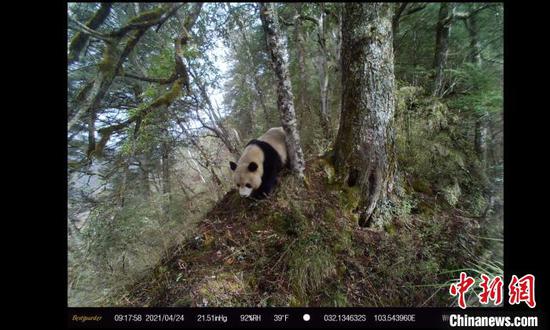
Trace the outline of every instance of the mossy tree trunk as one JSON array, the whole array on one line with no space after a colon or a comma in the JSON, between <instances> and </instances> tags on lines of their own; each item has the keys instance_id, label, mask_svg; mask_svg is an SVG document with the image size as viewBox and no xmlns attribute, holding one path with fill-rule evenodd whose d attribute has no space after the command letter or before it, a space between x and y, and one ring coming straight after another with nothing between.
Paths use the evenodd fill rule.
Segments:
<instances>
[{"instance_id":1,"label":"mossy tree trunk","mask_svg":"<svg viewBox=\"0 0 550 330\"><path fill-rule=\"evenodd\" d=\"M438 20L436 28L436 40L434 60L433 66L435 73L434 85L432 94L439 97L443 96L445 89L445 71L447 64L449 41L451 31L452 17L454 6L452 3L441 3L440 6Z\"/></svg>"},{"instance_id":2,"label":"mossy tree trunk","mask_svg":"<svg viewBox=\"0 0 550 330\"><path fill-rule=\"evenodd\" d=\"M361 200L358 210L360 214L360 225L369 225L372 214L378 204L384 201L393 186L393 178L395 171L395 160L393 118L395 107L395 86L392 32L392 5L385 3L345 3L343 11L342 36L342 101L340 125L334 148L334 162L337 175L341 180L346 177L349 185L359 184L361 192Z\"/></svg>"},{"instance_id":3,"label":"mossy tree trunk","mask_svg":"<svg viewBox=\"0 0 550 330\"><path fill-rule=\"evenodd\" d=\"M285 55L286 50L282 41L276 10L273 3L260 3L260 13L263 27L265 32L268 50L271 55L272 62L272 66L275 72L277 80L278 107L281 118L281 122L287 136L287 143L290 165L294 173L300 178L304 178L305 162L298 131L293 99L292 87L288 68L288 64Z\"/></svg>"}]
</instances>

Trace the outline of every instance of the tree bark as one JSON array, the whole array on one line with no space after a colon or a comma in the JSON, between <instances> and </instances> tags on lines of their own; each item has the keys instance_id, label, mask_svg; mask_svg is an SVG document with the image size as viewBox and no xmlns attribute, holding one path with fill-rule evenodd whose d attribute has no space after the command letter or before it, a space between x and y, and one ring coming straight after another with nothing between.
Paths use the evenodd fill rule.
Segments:
<instances>
[{"instance_id":1,"label":"tree bark","mask_svg":"<svg viewBox=\"0 0 550 330\"><path fill-rule=\"evenodd\" d=\"M89 38L89 35L81 32L77 32L71 40L69 47L68 63L69 65L73 63L79 59L81 51L85 46ZM107 3L101 3L100 8L96 12L85 24L89 28L93 30L97 29L105 20L108 16L112 7L112 3L105 2Z\"/></svg>"},{"instance_id":2,"label":"tree bark","mask_svg":"<svg viewBox=\"0 0 550 330\"><path fill-rule=\"evenodd\" d=\"M438 17L438 21L436 29L436 40L434 60L433 67L435 71L435 75L433 91L433 96L441 97L443 95L445 87L445 71L447 63L449 43L452 21L452 12L454 8L454 4L445 2L440 4L440 8Z\"/></svg>"},{"instance_id":3,"label":"tree bark","mask_svg":"<svg viewBox=\"0 0 550 330\"><path fill-rule=\"evenodd\" d=\"M288 69L288 64L285 58L285 49L281 38L278 20L274 5L273 3L260 3L260 15L265 33L268 50L271 55L272 63L277 79L278 108L281 116L281 122L287 136L287 146L291 168L298 177L304 179L305 162L298 132L293 100L292 87Z\"/></svg>"},{"instance_id":4,"label":"tree bark","mask_svg":"<svg viewBox=\"0 0 550 330\"><path fill-rule=\"evenodd\" d=\"M388 3L345 3L343 12L342 35L342 104L340 125L334 148L334 163L338 177L343 180L346 176L348 185L352 186L358 183L361 191L361 200L359 204L359 224L365 226L371 224L371 217L377 205L385 200L387 193L391 192L396 165L395 160L393 118L395 107L395 86L392 32L392 5Z\"/></svg>"}]
</instances>

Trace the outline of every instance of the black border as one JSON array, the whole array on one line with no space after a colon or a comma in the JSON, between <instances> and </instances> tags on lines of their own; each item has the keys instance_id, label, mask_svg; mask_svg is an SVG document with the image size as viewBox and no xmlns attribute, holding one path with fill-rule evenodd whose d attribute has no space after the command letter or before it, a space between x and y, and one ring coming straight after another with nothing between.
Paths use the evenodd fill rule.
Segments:
<instances>
[{"instance_id":1,"label":"black border","mask_svg":"<svg viewBox=\"0 0 550 330\"><path fill-rule=\"evenodd\" d=\"M33 57L38 67L51 71L42 74L45 82L40 86L43 92L38 101L42 103L39 112L38 126L44 130L44 123L48 123L44 133L46 137L59 138L59 148L36 148L40 162L27 171L36 172L36 166L48 165L52 168L39 171L38 176L51 182L40 181L41 204L33 208L39 214L33 219L42 226L38 237L45 240L39 243L41 247L55 246L55 251L49 252L39 250L40 256L34 256L33 260L39 259L40 275L39 292L33 289L34 295L42 297L34 302L25 299L19 307L25 310L42 310L56 306L63 306L62 316L59 320L66 326L74 325L68 318L74 313L99 313L105 316L124 311L184 313L231 313L302 312L306 310L311 313L327 310L331 313L346 313L357 311L368 313L415 313L431 320L426 323L405 324L404 327L439 327L445 325L437 321L443 313L452 313L493 315L521 312L539 316L539 327L545 327L546 296L542 293L547 287L544 270L547 256L546 233L543 229L546 212L538 213L546 207L547 174L545 158L547 122L542 119L547 83L536 80L540 76L546 78L540 69L547 66L546 41L546 11L534 3L524 4L505 0L504 5L504 54L505 58L504 91L505 95L504 128L505 195L504 212L505 230L504 234L505 284L509 283L511 274L523 275L528 273L536 275L536 291L537 307L532 310L522 304L513 306L506 304L501 308L469 308L464 311L451 308L349 308L335 309L313 308L308 309L254 308L243 310L228 308L173 309L75 308L67 308L67 229L65 221L67 215L66 112L67 97L66 92L67 81L66 70L67 43L66 38L67 2L44 3L45 9L36 9L34 14L40 17L39 23L32 27L34 36L30 52L40 50L40 58ZM59 200L52 203L47 200L51 197L52 187L59 187ZM59 53L53 49L52 40L60 41ZM39 30L53 28L48 38ZM59 77L60 85L48 84L55 77ZM53 216L44 212L54 206ZM302 322L284 326L305 326ZM544 190L539 192L534 188L540 186ZM44 272L53 278L43 278ZM47 320L52 320L52 314L48 314ZM311 326L324 326L310 322ZM60 263L59 267L53 266L56 261ZM60 273L50 271L55 267ZM58 288L49 283L60 284ZM36 161L35 153L31 158ZM44 289L52 292L43 293Z\"/></svg>"}]
</instances>

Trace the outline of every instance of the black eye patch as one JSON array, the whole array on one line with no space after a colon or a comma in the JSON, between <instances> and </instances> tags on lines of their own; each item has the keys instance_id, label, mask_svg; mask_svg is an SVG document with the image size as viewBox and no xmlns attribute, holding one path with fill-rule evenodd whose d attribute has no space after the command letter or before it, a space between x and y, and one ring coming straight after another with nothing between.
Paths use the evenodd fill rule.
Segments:
<instances>
[{"instance_id":1,"label":"black eye patch","mask_svg":"<svg viewBox=\"0 0 550 330\"><path fill-rule=\"evenodd\" d=\"M248 166L248 170L251 172L255 172L257 170L258 166L255 162L251 162Z\"/></svg>"},{"instance_id":2,"label":"black eye patch","mask_svg":"<svg viewBox=\"0 0 550 330\"><path fill-rule=\"evenodd\" d=\"M251 188L251 184L247 184L245 185L247 188Z\"/></svg>"}]
</instances>

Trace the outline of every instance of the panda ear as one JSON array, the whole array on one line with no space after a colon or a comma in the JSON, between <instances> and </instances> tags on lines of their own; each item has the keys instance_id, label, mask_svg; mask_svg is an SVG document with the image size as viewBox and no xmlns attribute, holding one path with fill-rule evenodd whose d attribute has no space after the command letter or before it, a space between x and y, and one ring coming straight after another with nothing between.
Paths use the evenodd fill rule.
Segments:
<instances>
[{"instance_id":1,"label":"panda ear","mask_svg":"<svg viewBox=\"0 0 550 330\"><path fill-rule=\"evenodd\" d=\"M232 161L230 161L230 167L232 171L236 171L234 170L237 168L237 164Z\"/></svg>"},{"instance_id":2,"label":"panda ear","mask_svg":"<svg viewBox=\"0 0 550 330\"><path fill-rule=\"evenodd\" d=\"M248 170L251 172L255 172L257 170L258 166L255 162L251 162L248 166Z\"/></svg>"}]
</instances>

